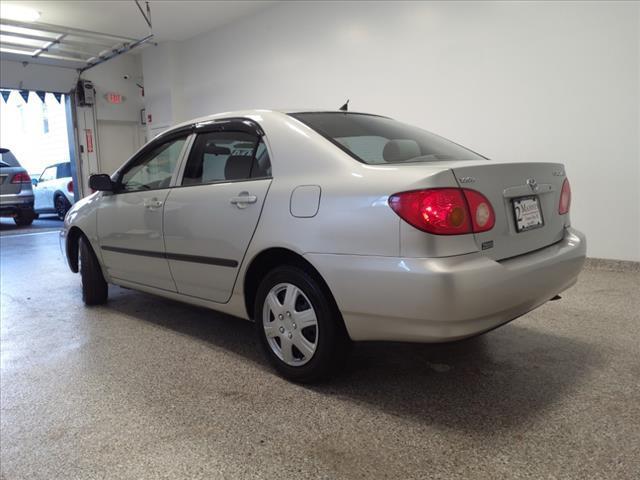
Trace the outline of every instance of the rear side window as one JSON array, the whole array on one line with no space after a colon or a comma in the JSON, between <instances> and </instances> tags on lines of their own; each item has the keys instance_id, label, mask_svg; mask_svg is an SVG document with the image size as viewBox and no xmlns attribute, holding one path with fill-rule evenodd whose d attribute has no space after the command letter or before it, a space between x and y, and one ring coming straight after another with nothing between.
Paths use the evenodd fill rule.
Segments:
<instances>
[{"instance_id":1,"label":"rear side window","mask_svg":"<svg viewBox=\"0 0 640 480\"><path fill-rule=\"evenodd\" d=\"M199 134L194 143L183 175L182 186L196 185L227 181L232 181L271 176L271 170L269 158L263 142L257 136L243 132L211 132Z\"/></svg>"},{"instance_id":2,"label":"rear side window","mask_svg":"<svg viewBox=\"0 0 640 480\"><path fill-rule=\"evenodd\" d=\"M384 117L363 114L335 112L312 112L289 114L313 129L356 159L367 164L395 164L407 162L425 162L484 159L484 157L439 136L415 127Z\"/></svg>"},{"instance_id":3,"label":"rear side window","mask_svg":"<svg viewBox=\"0 0 640 480\"><path fill-rule=\"evenodd\" d=\"M71 174L70 163L62 163L57 166L57 178L59 179L64 178L71 177Z\"/></svg>"},{"instance_id":4,"label":"rear side window","mask_svg":"<svg viewBox=\"0 0 640 480\"><path fill-rule=\"evenodd\" d=\"M11 151L3 148L4 149L0 149L0 167L21 167L18 161Z\"/></svg>"}]
</instances>

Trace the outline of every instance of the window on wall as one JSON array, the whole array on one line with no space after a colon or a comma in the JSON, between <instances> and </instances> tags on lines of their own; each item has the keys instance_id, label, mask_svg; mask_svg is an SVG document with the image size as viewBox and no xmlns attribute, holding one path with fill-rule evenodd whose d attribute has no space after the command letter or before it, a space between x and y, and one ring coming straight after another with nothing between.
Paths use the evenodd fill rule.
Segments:
<instances>
[{"instance_id":1,"label":"window on wall","mask_svg":"<svg viewBox=\"0 0 640 480\"><path fill-rule=\"evenodd\" d=\"M47 106L43 101L42 104L42 108L43 128L43 133L48 135L49 131L49 121L48 110Z\"/></svg>"},{"instance_id":2,"label":"window on wall","mask_svg":"<svg viewBox=\"0 0 640 480\"><path fill-rule=\"evenodd\" d=\"M19 113L20 121L20 125L22 133L27 133L26 124L27 126L25 110L25 105L23 104L19 104L21 105L17 105L17 108Z\"/></svg>"},{"instance_id":3,"label":"window on wall","mask_svg":"<svg viewBox=\"0 0 640 480\"><path fill-rule=\"evenodd\" d=\"M198 135L191 152L183 176L182 185L186 186L228 181L233 181L270 176L271 169L267 151L263 142L255 135L242 132L210 132Z\"/></svg>"}]
</instances>

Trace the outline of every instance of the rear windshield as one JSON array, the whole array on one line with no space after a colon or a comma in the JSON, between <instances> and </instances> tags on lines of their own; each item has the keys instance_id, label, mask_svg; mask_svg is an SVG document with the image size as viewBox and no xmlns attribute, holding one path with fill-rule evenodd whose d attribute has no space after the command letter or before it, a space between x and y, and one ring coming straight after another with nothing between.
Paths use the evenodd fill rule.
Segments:
<instances>
[{"instance_id":1,"label":"rear windshield","mask_svg":"<svg viewBox=\"0 0 640 480\"><path fill-rule=\"evenodd\" d=\"M334 112L310 112L289 114L331 141L356 159L367 164L393 164L409 162L426 162L485 159L485 158L463 147L430 132L384 117L362 114Z\"/></svg>"},{"instance_id":2,"label":"rear windshield","mask_svg":"<svg viewBox=\"0 0 640 480\"><path fill-rule=\"evenodd\" d=\"M4 148L0 148L0 167L20 167L20 164L12 153L12 152Z\"/></svg>"}]
</instances>

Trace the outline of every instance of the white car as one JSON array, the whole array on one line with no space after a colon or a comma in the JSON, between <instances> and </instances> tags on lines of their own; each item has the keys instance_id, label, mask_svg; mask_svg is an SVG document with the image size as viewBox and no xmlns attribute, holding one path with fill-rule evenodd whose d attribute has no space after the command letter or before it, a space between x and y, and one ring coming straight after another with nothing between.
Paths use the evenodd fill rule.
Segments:
<instances>
[{"instance_id":1,"label":"white car","mask_svg":"<svg viewBox=\"0 0 640 480\"><path fill-rule=\"evenodd\" d=\"M74 205L67 215L61 238L71 271L81 271L83 300L89 305L105 303L110 283L221 311L256 322L258 336L270 361L286 378L310 382L329 375L343 359L351 341L387 340L421 342L451 341L474 336L511 321L551 299L575 283L585 258L585 236L571 227L569 212L571 193L563 165L555 163L496 163L438 136L385 117L343 112L283 112L256 110L216 115L184 123L166 132L142 148L113 175L92 175L89 186L98 191Z\"/></svg>"},{"instance_id":2,"label":"white car","mask_svg":"<svg viewBox=\"0 0 640 480\"><path fill-rule=\"evenodd\" d=\"M35 199L34 209L38 214L43 213L56 213L62 221L67 213L74 201L74 193L73 182L71 174L71 166L70 162L64 162L47 167L38 178L32 180Z\"/></svg>"}]
</instances>

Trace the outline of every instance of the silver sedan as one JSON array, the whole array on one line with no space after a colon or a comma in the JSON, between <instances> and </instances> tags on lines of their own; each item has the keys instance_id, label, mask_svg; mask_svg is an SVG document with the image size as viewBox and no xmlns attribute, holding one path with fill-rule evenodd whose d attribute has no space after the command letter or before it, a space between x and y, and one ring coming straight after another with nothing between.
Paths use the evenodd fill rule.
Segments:
<instances>
[{"instance_id":1,"label":"silver sedan","mask_svg":"<svg viewBox=\"0 0 640 480\"><path fill-rule=\"evenodd\" d=\"M75 204L66 217L62 240L71 271L81 272L83 300L88 305L106 303L109 283L139 290L252 319L267 356L279 372L294 381L313 381L329 376L344 359L351 342L376 340L435 342L459 340L491 330L534 309L574 284L584 263L586 244L584 235L570 227L571 190L562 163L498 163L429 132L380 116L347 112L285 112L254 110L215 115L181 124L153 139L112 175L93 175L89 182L95 193Z\"/></svg>"}]
</instances>

